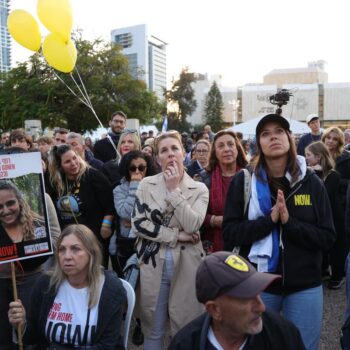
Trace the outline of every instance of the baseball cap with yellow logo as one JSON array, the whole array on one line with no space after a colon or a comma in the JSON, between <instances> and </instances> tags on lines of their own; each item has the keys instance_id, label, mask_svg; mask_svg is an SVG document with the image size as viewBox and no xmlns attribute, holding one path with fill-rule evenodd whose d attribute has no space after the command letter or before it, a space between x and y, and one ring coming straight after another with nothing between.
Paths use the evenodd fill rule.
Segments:
<instances>
[{"instance_id":1,"label":"baseball cap with yellow logo","mask_svg":"<svg viewBox=\"0 0 350 350\"><path fill-rule=\"evenodd\" d=\"M196 279L196 291L199 302L204 303L209 300L213 300L221 295L227 295L239 298L250 298L255 296L262 292L268 285L281 276L267 273L257 272L253 265L238 255L235 255L229 252L216 252L207 256L202 262L197 270Z\"/></svg>"}]
</instances>

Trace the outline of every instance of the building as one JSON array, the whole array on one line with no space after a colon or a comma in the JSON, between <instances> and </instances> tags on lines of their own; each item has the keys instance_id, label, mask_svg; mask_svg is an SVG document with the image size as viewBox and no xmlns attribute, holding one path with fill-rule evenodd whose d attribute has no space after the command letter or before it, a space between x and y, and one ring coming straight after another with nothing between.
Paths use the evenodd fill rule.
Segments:
<instances>
[{"instance_id":1,"label":"building","mask_svg":"<svg viewBox=\"0 0 350 350\"><path fill-rule=\"evenodd\" d=\"M222 86L222 79L221 75L215 75L208 77L208 74L202 74L196 73L197 82L193 83L194 93L194 97L197 103L196 109L190 116L188 121L193 125L204 124L204 115L205 103L206 97L214 81L216 82L221 93L224 106L223 115L223 119L227 126L231 126L238 121L238 112L237 93L237 89L225 87Z\"/></svg>"},{"instance_id":2,"label":"building","mask_svg":"<svg viewBox=\"0 0 350 350\"><path fill-rule=\"evenodd\" d=\"M11 41L10 36L7 29L7 20L9 12L9 4L10 0L0 0L0 27L1 31L0 46L0 72L8 72L11 68Z\"/></svg>"},{"instance_id":3,"label":"building","mask_svg":"<svg viewBox=\"0 0 350 350\"><path fill-rule=\"evenodd\" d=\"M249 84L236 88L223 88L221 82L221 76L217 75L209 78L207 74L197 74L198 81L193 85L195 92L195 98L197 102L197 108L188 121L193 125L202 124L205 99L214 80L216 81L222 94L224 105L224 120L227 127L253 119L257 117L276 112L277 106L270 103L270 97L281 89L287 89L291 93L288 104L282 106L282 113L285 117L304 122L308 114L315 113L319 115L322 127L337 126L343 129L350 128L350 83L328 83L328 75L324 68L325 61L310 62L306 68L276 69L265 75L262 84Z\"/></svg>"},{"instance_id":4,"label":"building","mask_svg":"<svg viewBox=\"0 0 350 350\"><path fill-rule=\"evenodd\" d=\"M272 105L269 101L269 97L274 94L280 89L286 89L290 90L291 94L288 104L282 107L282 114L286 117L304 122L308 114L315 113L319 115L322 127L337 126L345 129L350 127L350 101L348 97L350 93L350 83L328 83L328 74L324 70L325 61L319 60L308 64L307 68L276 69L264 76L264 84L248 84L238 89L238 99L240 102L239 114L243 117L237 121L244 121L276 111L277 106Z\"/></svg>"},{"instance_id":5,"label":"building","mask_svg":"<svg viewBox=\"0 0 350 350\"><path fill-rule=\"evenodd\" d=\"M135 79L144 80L150 90L156 93L159 98L163 100L163 88L166 88L167 84L166 59L166 47L167 43L154 36L149 36L147 26L144 24L111 30L111 41L120 45L123 47L123 53L128 59L130 72Z\"/></svg>"},{"instance_id":6,"label":"building","mask_svg":"<svg viewBox=\"0 0 350 350\"><path fill-rule=\"evenodd\" d=\"M272 85L274 84L278 86L285 84L312 84L314 83L323 84L328 82L328 73L324 71L326 62L322 60L317 60L319 61L309 62L307 67L298 68L282 69L276 69L272 71L263 77L263 85Z\"/></svg>"}]
</instances>

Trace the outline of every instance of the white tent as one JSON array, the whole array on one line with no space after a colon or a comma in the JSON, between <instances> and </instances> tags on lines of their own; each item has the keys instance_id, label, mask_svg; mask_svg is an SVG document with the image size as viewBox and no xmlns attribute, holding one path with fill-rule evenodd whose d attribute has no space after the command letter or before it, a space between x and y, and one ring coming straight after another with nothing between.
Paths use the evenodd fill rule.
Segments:
<instances>
[{"instance_id":1,"label":"white tent","mask_svg":"<svg viewBox=\"0 0 350 350\"><path fill-rule=\"evenodd\" d=\"M256 135L255 134L256 127L258 123L262 117L259 117L252 119L242 123L229 128L229 130L232 130L236 132L240 132L244 135L244 139L251 138ZM295 134L303 134L311 132L307 124L305 123L290 119L286 119L289 121L291 131Z\"/></svg>"}]
</instances>

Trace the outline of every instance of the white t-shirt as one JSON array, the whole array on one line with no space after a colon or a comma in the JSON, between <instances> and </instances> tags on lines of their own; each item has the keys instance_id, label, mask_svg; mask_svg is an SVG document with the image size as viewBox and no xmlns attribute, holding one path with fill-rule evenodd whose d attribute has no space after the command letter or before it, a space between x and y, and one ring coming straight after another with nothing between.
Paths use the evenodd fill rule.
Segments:
<instances>
[{"instance_id":1,"label":"white t-shirt","mask_svg":"<svg viewBox=\"0 0 350 350\"><path fill-rule=\"evenodd\" d=\"M218 341L212 329L212 327L209 327L208 334L207 333L207 338L214 347L218 350L224 350L224 349ZM244 347L247 341L247 337L240 347L239 350L243 350Z\"/></svg>"},{"instance_id":2,"label":"white t-shirt","mask_svg":"<svg viewBox=\"0 0 350 350\"><path fill-rule=\"evenodd\" d=\"M45 330L46 338L50 343L55 342L61 344L70 345L76 347L93 344L94 337L96 333L96 329L98 316L98 307L104 279L103 276L100 286L98 302L90 311L88 326L87 324L89 292L89 287L78 289L73 287L66 281L63 282L59 288L53 304L49 312ZM86 327L88 327L87 338L86 344L83 339Z\"/></svg>"}]
</instances>

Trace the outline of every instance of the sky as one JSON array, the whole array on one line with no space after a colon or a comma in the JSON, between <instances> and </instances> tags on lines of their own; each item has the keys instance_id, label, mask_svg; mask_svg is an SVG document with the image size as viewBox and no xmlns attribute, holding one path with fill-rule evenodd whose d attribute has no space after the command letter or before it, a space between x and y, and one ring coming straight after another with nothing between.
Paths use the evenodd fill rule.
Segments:
<instances>
[{"instance_id":1,"label":"sky","mask_svg":"<svg viewBox=\"0 0 350 350\"><path fill-rule=\"evenodd\" d=\"M262 83L264 75L275 69L306 67L309 61L325 60L329 82L350 82L350 4L348 0L295 0L291 1L263 0L217 0L213 1L183 0L172 1L166 0L71 0L74 19L74 28L83 29L83 37L90 40L97 37L109 40L111 29L146 23L148 27L148 32L168 43L167 49L168 83L177 78L182 68L188 67L190 71L211 75L221 75L223 86L235 87L250 83ZM11 0L11 9L25 9L36 17L36 0ZM12 62L23 61L32 53L14 42L12 48Z\"/></svg>"}]
</instances>

